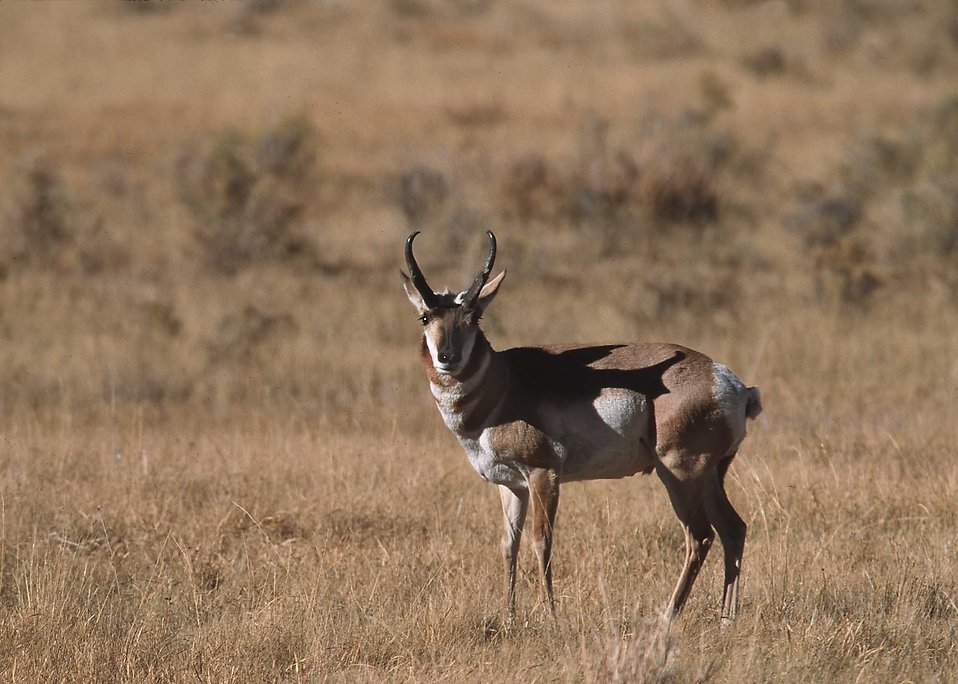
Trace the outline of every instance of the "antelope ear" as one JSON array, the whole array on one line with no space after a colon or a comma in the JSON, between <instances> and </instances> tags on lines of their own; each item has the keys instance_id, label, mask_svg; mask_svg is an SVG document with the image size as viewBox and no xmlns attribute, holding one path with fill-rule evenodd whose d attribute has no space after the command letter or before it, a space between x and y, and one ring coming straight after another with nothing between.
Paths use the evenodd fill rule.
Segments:
<instances>
[{"instance_id":1,"label":"antelope ear","mask_svg":"<svg viewBox=\"0 0 958 684\"><path fill-rule=\"evenodd\" d=\"M404 271L399 271L403 281L403 287L409 300L420 315L425 313L428 309L421 295L413 284L411 279Z\"/></svg>"},{"instance_id":2,"label":"antelope ear","mask_svg":"<svg viewBox=\"0 0 958 684\"><path fill-rule=\"evenodd\" d=\"M477 304L480 310L484 312L485 310L495 297L502 282L506 274L505 268L501 273L487 282L481 290L477 299Z\"/></svg>"}]
</instances>

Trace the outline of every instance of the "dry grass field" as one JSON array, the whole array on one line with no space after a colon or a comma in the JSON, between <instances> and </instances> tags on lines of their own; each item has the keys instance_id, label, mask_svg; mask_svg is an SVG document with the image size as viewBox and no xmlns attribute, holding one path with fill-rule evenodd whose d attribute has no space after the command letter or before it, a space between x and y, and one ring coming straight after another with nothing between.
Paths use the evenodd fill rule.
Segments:
<instances>
[{"instance_id":1,"label":"dry grass field","mask_svg":"<svg viewBox=\"0 0 958 684\"><path fill-rule=\"evenodd\" d=\"M559 2L488 0L356 0L0 4L0 681L23 681L952 681L958 665L958 6L948 0ZM659 619L681 566L683 535L655 476L567 485L560 504L555 561L558 623L553 629L539 600L533 555L523 547L517 625L500 625L499 497L471 468L433 406L417 353L419 326L399 284L403 238L421 228L417 253L433 284L465 287L481 261L485 228L495 229L508 278L484 325L493 346L579 341L668 340L701 349L761 388L765 407L729 472L729 495L749 525L739 621L720 630L721 558L713 551L681 619L666 629Z\"/></svg>"}]
</instances>

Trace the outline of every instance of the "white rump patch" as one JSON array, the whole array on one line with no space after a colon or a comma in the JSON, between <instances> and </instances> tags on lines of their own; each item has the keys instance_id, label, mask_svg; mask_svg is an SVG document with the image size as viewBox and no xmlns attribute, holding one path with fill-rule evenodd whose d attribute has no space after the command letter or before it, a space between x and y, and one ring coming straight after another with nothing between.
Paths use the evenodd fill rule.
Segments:
<instances>
[{"instance_id":1,"label":"white rump patch","mask_svg":"<svg viewBox=\"0 0 958 684\"><path fill-rule=\"evenodd\" d=\"M744 438L746 410L749 394L748 390L742 381L725 365L717 362L713 362L713 397L718 409L724 416L735 437L736 444Z\"/></svg>"}]
</instances>

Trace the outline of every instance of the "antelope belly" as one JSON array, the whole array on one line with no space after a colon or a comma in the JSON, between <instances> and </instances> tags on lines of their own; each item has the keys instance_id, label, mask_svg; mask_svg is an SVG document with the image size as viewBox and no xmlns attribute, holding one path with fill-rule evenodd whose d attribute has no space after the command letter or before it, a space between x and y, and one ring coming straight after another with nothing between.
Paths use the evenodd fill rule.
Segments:
<instances>
[{"instance_id":1,"label":"antelope belly","mask_svg":"<svg viewBox=\"0 0 958 684\"><path fill-rule=\"evenodd\" d=\"M647 432L650 418L647 398L628 389L604 389L591 404L582 404L575 407L564 416L561 441L565 450L562 480L609 479L627 477L654 467L653 454L647 442Z\"/></svg>"}]
</instances>

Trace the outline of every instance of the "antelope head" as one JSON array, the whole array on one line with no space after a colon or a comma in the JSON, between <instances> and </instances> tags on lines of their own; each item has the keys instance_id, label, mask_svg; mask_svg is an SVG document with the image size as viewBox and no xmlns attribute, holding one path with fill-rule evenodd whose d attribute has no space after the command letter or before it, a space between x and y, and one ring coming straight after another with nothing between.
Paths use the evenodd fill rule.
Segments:
<instances>
[{"instance_id":1,"label":"antelope head","mask_svg":"<svg viewBox=\"0 0 958 684\"><path fill-rule=\"evenodd\" d=\"M505 275L504 270L493 279L489 280L496 254L496 238L490 230L486 233L489 240L489 249L485 263L468 289L458 293L446 292L437 293L429 286L413 255L413 242L419 231L408 235L405 246L405 258L410 274L401 273L406 294L418 313L420 321L424 327L424 342L429 354L432 365L439 374L455 376L466 367L480 332L479 325L482 314L494 298Z\"/></svg>"}]
</instances>

